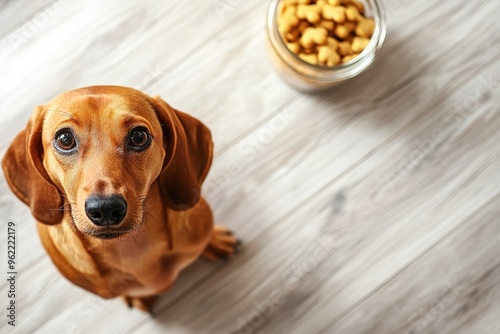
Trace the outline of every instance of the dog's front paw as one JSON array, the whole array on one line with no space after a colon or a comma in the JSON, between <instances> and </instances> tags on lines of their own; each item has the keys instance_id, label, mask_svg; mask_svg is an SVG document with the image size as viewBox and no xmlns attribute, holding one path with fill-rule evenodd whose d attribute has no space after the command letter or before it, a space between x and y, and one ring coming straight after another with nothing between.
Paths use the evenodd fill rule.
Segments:
<instances>
[{"instance_id":1,"label":"dog's front paw","mask_svg":"<svg viewBox=\"0 0 500 334\"><path fill-rule=\"evenodd\" d=\"M224 226L216 225L213 231L212 237L204 252L202 256L209 261L228 260L231 255L236 254L239 249L241 245L241 241L233 235L231 231Z\"/></svg>"},{"instance_id":2,"label":"dog's front paw","mask_svg":"<svg viewBox=\"0 0 500 334\"><path fill-rule=\"evenodd\" d=\"M135 307L136 308L149 313L152 315L154 315L153 311L153 307L156 301L157 297L155 294L154 296L144 297L134 297L122 296L127 305L131 308Z\"/></svg>"}]
</instances>

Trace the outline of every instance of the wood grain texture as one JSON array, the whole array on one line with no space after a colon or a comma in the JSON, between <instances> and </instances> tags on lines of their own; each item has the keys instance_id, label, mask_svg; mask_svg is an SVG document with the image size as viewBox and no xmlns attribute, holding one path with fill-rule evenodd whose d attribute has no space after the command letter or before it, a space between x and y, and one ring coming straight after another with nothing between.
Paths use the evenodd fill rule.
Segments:
<instances>
[{"instance_id":1,"label":"wood grain texture","mask_svg":"<svg viewBox=\"0 0 500 334\"><path fill-rule=\"evenodd\" d=\"M0 4L0 155L4 153L13 137L23 128L33 108L65 90L91 84L115 84L131 86L161 96L174 106L199 118L210 126L215 142L215 161L203 189L219 223L229 225L245 242L242 252L230 262L214 265L199 261L184 272L172 290L160 299L155 318L126 308L120 300L104 301L70 284L57 271L41 247L30 212L9 191L3 176L0 180L0 212L3 219L17 222L19 275L18 288L18 322L14 331L2 319L0 331L18 333L463 333L496 333L500 331L498 248L500 225L500 116L500 24L500 4L493 0L477 3L465 1L386 1L388 37L375 65L365 73L326 94L304 95L284 85L269 63L263 39L267 1L193 1L182 3L152 1L47 1L27 3L11 1ZM0 255L7 248L5 229L0 229ZM7 282L0 281L0 301L6 300ZM16 43L9 36L25 36ZM7 268L3 254L0 267Z\"/></svg>"},{"instance_id":2,"label":"wood grain texture","mask_svg":"<svg viewBox=\"0 0 500 334\"><path fill-rule=\"evenodd\" d=\"M500 289L500 263L498 258L500 243L498 231L500 210L497 196L470 217L431 249L392 278L388 283L372 293L355 311L348 314L341 320L325 330L325 332L346 333L356 332L365 333L377 332L390 333L478 333L493 332L500 330L498 322Z\"/></svg>"}]
</instances>

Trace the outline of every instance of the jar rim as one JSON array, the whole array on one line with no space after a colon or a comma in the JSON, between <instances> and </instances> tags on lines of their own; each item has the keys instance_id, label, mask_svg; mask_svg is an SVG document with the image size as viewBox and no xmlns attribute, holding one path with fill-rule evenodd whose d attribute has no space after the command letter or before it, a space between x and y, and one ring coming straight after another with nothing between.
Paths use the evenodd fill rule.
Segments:
<instances>
[{"instance_id":1,"label":"jar rim","mask_svg":"<svg viewBox=\"0 0 500 334\"><path fill-rule=\"evenodd\" d=\"M373 62L376 54L381 47L385 39L386 29L383 6L378 0L365 0L373 13L373 17L375 24L374 32L366 48L356 57L345 63L333 66L317 65L308 63L300 58L287 47L278 29L277 23L280 5L281 0L271 0L268 12L267 21L267 33L273 48L277 49L276 55L282 59L285 64L292 70L300 75L312 80L319 80L323 82L336 82L345 80L355 76L367 69Z\"/></svg>"}]
</instances>

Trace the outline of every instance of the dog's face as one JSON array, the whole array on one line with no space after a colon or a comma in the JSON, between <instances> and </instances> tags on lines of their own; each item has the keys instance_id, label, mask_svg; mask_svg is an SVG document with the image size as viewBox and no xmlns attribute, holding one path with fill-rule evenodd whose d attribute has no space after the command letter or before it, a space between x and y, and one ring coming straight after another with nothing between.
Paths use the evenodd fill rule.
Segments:
<instances>
[{"instance_id":1,"label":"dog's face","mask_svg":"<svg viewBox=\"0 0 500 334\"><path fill-rule=\"evenodd\" d=\"M166 205L176 210L183 210L191 207L198 201L201 183L207 174L212 159L212 146L208 129L199 121L173 109L158 98L152 98L134 89L111 86L96 86L66 92L53 99L46 105L37 108L26 128L14 141L3 160L4 171L9 184L18 197L30 206L35 217L41 222L54 225L61 221L63 210L70 210L71 221L80 232L103 239L110 239L131 231L142 224L144 217L144 208L150 188L158 181L162 199Z\"/></svg>"},{"instance_id":2,"label":"dog's face","mask_svg":"<svg viewBox=\"0 0 500 334\"><path fill-rule=\"evenodd\" d=\"M42 135L43 155L43 164L48 175L65 196L71 209L71 215L74 223L81 232L103 238L110 238L131 231L143 221L143 206L151 184L156 180L162 169L168 143L167 138L163 138L163 132L155 110L145 97L138 94L94 94L90 92L72 91L57 97L44 107L44 122Z\"/></svg>"}]
</instances>

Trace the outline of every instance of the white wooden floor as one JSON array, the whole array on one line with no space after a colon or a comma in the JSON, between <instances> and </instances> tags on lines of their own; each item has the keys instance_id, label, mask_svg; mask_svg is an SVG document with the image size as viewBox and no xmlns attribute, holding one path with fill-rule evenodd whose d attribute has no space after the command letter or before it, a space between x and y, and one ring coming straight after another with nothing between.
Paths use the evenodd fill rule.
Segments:
<instances>
[{"instance_id":1,"label":"white wooden floor","mask_svg":"<svg viewBox=\"0 0 500 334\"><path fill-rule=\"evenodd\" d=\"M97 84L128 85L165 98L170 104L203 120L211 128L216 148L215 162L203 189L219 223L228 225L245 241L242 251L228 263L214 265L200 261L185 271L173 289L161 299L154 318L126 307L120 300L104 301L68 283L56 270L40 244L30 212L9 191L3 176L0 180L0 277L6 276L7 222L12 219L17 225L18 257L17 320L15 329L7 325L7 279L0 279L1 333L480 333L500 333L500 3L496 0L476 1L386 0L388 35L377 62L369 71L327 94L303 95L286 86L274 72L266 55L264 31L267 1L219 0L199 1L97 1L42 0L0 2L0 155L24 126L34 106L72 88Z\"/></svg>"}]
</instances>

